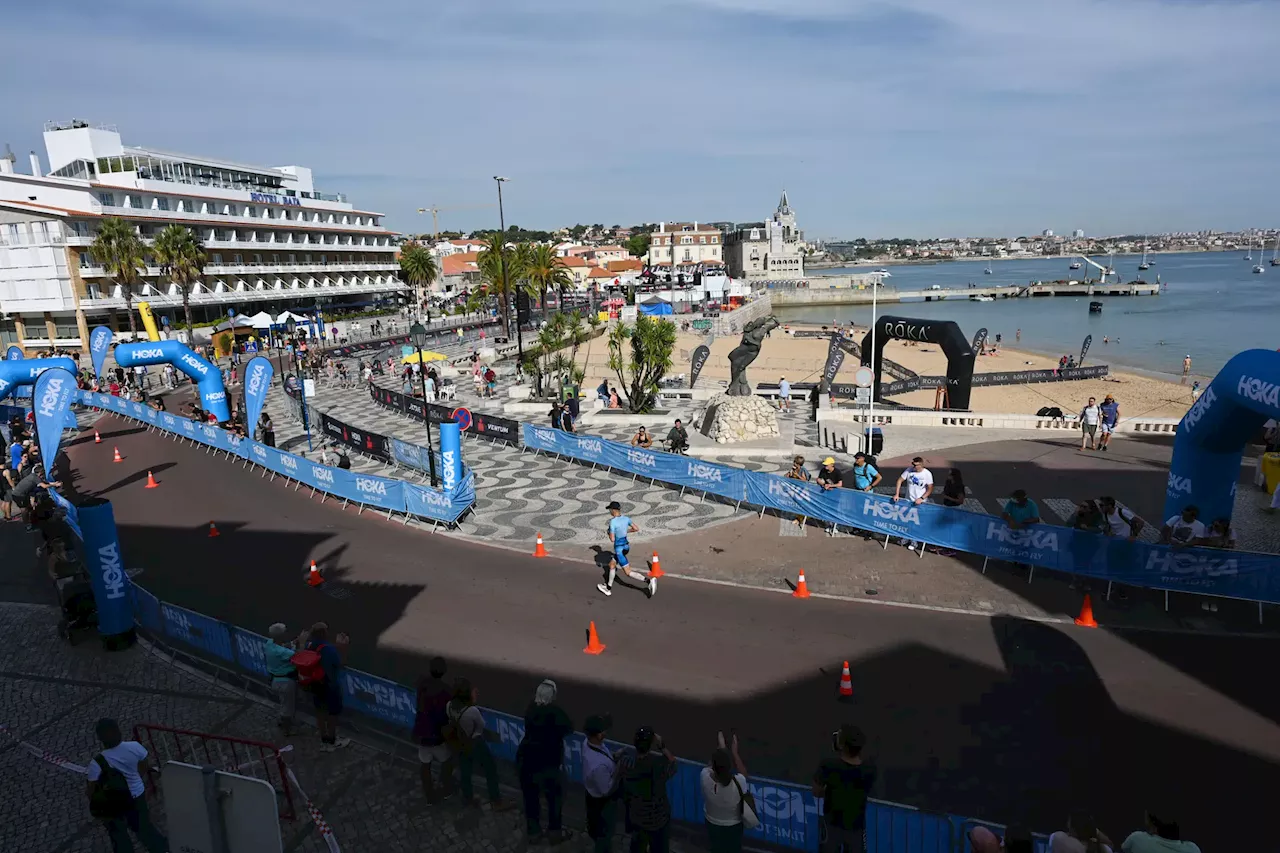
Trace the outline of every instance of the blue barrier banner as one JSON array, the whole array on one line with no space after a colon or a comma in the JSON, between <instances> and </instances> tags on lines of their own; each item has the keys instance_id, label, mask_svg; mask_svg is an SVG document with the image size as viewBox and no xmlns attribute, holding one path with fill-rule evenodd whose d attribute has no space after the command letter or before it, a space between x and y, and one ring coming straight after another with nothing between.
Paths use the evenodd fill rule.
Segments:
<instances>
[{"instance_id":1,"label":"blue barrier banner","mask_svg":"<svg viewBox=\"0 0 1280 853\"><path fill-rule=\"evenodd\" d=\"M403 482L402 487L406 511L410 514L437 520L451 522L459 518L469 505L455 504L450 495L429 487Z\"/></svg>"},{"instance_id":2,"label":"blue barrier banner","mask_svg":"<svg viewBox=\"0 0 1280 853\"><path fill-rule=\"evenodd\" d=\"M134 612L137 623L145 629L157 634L163 633L163 623L161 613L161 604L158 598L143 588L135 585L133 589L134 605Z\"/></svg>"},{"instance_id":3,"label":"blue barrier banner","mask_svg":"<svg viewBox=\"0 0 1280 853\"><path fill-rule=\"evenodd\" d=\"M462 477L461 427L457 422L449 421L439 425L439 433L442 467L440 475L441 482L445 491L451 493L456 488Z\"/></svg>"},{"instance_id":4,"label":"blue barrier banner","mask_svg":"<svg viewBox=\"0 0 1280 853\"><path fill-rule=\"evenodd\" d=\"M103 499L91 499L78 507L78 518L82 533L84 563L90 575L98 617L99 632L106 637L129 632L133 627L131 581L125 570L111 503Z\"/></svg>"},{"instance_id":5,"label":"blue barrier banner","mask_svg":"<svg viewBox=\"0 0 1280 853\"><path fill-rule=\"evenodd\" d=\"M398 464L421 471L429 471L429 462L427 458L428 449L392 438L390 442L393 460Z\"/></svg>"},{"instance_id":6,"label":"blue barrier banner","mask_svg":"<svg viewBox=\"0 0 1280 853\"><path fill-rule=\"evenodd\" d=\"M267 642L267 638L255 633L236 627L232 627L231 632L235 661L244 669L264 677L269 675L265 655L265 646Z\"/></svg>"},{"instance_id":7,"label":"blue barrier banner","mask_svg":"<svg viewBox=\"0 0 1280 853\"><path fill-rule=\"evenodd\" d=\"M349 472L338 472L350 475L351 487L347 492L339 492L340 496L347 498L354 502L396 511L404 511L406 504L403 491L404 483L398 480Z\"/></svg>"},{"instance_id":8,"label":"blue barrier banner","mask_svg":"<svg viewBox=\"0 0 1280 853\"><path fill-rule=\"evenodd\" d=\"M47 492L51 499L64 512L64 521L77 537L83 542L83 533L79 523L78 510L54 488L50 487Z\"/></svg>"},{"instance_id":9,"label":"blue barrier banner","mask_svg":"<svg viewBox=\"0 0 1280 853\"><path fill-rule=\"evenodd\" d=\"M161 611L165 635L231 663L237 662L232 650L230 630L227 625L217 620L172 604L161 603Z\"/></svg>"},{"instance_id":10,"label":"blue barrier banner","mask_svg":"<svg viewBox=\"0 0 1280 853\"><path fill-rule=\"evenodd\" d=\"M1021 529L1012 528L1000 518L927 503L916 506L908 501L842 488L827 491L814 484L650 450L641 450L593 436L582 436L525 424L523 438L528 447L775 510L978 555L1131 585L1276 603L1280 603L1280 579L1276 556L1196 547L1176 547L1135 542L1044 524Z\"/></svg>"},{"instance_id":11,"label":"blue barrier banner","mask_svg":"<svg viewBox=\"0 0 1280 853\"><path fill-rule=\"evenodd\" d=\"M411 690L394 682L356 670L344 668L341 672L341 682L344 706L406 729L412 729L416 708L416 696Z\"/></svg>"}]
</instances>

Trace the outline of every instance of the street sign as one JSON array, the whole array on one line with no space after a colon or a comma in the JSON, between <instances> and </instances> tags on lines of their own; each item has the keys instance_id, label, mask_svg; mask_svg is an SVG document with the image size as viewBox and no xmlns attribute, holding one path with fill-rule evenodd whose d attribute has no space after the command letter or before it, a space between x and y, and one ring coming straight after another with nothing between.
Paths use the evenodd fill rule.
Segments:
<instances>
[{"instance_id":1,"label":"street sign","mask_svg":"<svg viewBox=\"0 0 1280 853\"><path fill-rule=\"evenodd\" d=\"M450 418L459 425L461 431L465 432L471 428L473 420L471 411L464 407L458 407L451 412Z\"/></svg>"},{"instance_id":2,"label":"street sign","mask_svg":"<svg viewBox=\"0 0 1280 853\"><path fill-rule=\"evenodd\" d=\"M874 382L874 371L869 367L864 365L857 368L854 374L854 384L861 389L867 389L871 388Z\"/></svg>"},{"instance_id":3,"label":"street sign","mask_svg":"<svg viewBox=\"0 0 1280 853\"><path fill-rule=\"evenodd\" d=\"M861 406L869 406L872 401L872 393L870 388L866 387L859 387L855 389L855 404Z\"/></svg>"}]
</instances>

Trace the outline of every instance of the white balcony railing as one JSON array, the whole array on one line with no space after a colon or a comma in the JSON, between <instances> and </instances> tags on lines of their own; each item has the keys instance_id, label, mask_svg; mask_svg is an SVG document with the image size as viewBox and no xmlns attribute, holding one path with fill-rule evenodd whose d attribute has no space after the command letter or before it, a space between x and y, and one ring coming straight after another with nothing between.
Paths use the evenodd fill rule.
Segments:
<instances>
[{"instance_id":1,"label":"white balcony railing","mask_svg":"<svg viewBox=\"0 0 1280 853\"><path fill-rule=\"evenodd\" d=\"M397 272L401 267L396 263L363 263L291 264L207 264L203 271L205 276L258 274L291 275L305 273L360 273L381 274ZM102 278L108 276L104 267L91 265L78 268L82 279ZM144 273L145 277L160 278L162 273L159 267L149 266Z\"/></svg>"},{"instance_id":2,"label":"white balcony railing","mask_svg":"<svg viewBox=\"0 0 1280 853\"><path fill-rule=\"evenodd\" d=\"M326 286L302 287L229 289L221 292L199 292L190 294L190 302L194 305L208 305L219 304L236 305L247 302L291 300L317 296L332 296L352 294L393 293L405 291L407 287L399 281L379 284L334 285ZM124 297L92 296L80 299L81 308L87 310L121 309L125 307ZM144 297L135 295L133 303L143 300L158 308L173 308L182 306L181 294L159 293Z\"/></svg>"},{"instance_id":3,"label":"white balcony railing","mask_svg":"<svg viewBox=\"0 0 1280 853\"><path fill-rule=\"evenodd\" d=\"M271 220L246 217L183 211L164 210L136 207L109 206L90 200L89 207L92 212L108 216L117 216L128 219L141 219L192 220L204 222L217 222L233 228L239 223L251 223L256 228L291 228L297 230L312 230L319 229L331 231L378 232L386 233L387 229L380 225L364 225L288 220Z\"/></svg>"}]
</instances>

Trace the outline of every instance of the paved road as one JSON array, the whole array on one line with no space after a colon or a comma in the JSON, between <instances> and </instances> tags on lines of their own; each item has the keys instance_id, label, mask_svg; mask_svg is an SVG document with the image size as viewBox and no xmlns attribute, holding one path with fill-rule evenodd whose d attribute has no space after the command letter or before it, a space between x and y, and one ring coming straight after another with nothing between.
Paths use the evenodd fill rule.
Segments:
<instances>
[{"instance_id":1,"label":"paved road","mask_svg":"<svg viewBox=\"0 0 1280 853\"><path fill-rule=\"evenodd\" d=\"M574 718L611 709L622 733L645 721L664 731L676 752L700 759L709 755L716 729L737 729L751 771L803 780L827 747L830 731L843 720L855 720L871 734L886 798L998 820L1022 820L1052 830L1071 808L1090 808L1112 836L1134 829L1144 807L1160 805L1179 814L1187 835L1212 849L1239 846L1265 832L1271 790L1280 784L1279 690L1255 665L1276 655L1275 640L1158 633L1116 634L1039 624L1011 617L985 618L813 599L803 603L766 592L669 579L652 601L623 589L607 600L593 590L597 576L589 565L546 560L408 529L261 478L226 461L108 418L101 447L83 438L68 451L80 474L77 488L113 499L128 565L146 569L140 580L162 598L260 630L279 619L296 625L321 618L353 635L353 665L410 683L431 654L443 653L479 685L484 704L519 712L540 678L554 676ZM337 600L302 584L304 567L314 558L346 596ZM834 700L840 660L851 660L856 702L845 707ZM609 650L598 658L581 654L587 622L594 619ZM147 469L155 470L160 489L143 490ZM204 537L211 519L224 534L215 541ZM127 457L122 465L109 462L113 444Z\"/></svg>"}]
</instances>

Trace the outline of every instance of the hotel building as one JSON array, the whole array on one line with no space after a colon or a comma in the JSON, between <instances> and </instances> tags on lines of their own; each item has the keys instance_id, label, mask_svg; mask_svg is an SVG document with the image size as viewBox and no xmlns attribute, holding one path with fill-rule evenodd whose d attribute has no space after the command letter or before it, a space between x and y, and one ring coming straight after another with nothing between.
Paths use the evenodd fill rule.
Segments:
<instances>
[{"instance_id":1,"label":"hotel building","mask_svg":"<svg viewBox=\"0 0 1280 853\"><path fill-rule=\"evenodd\" d=\"M120 217L133 225L147 246L165 226L176 223L189 227L204 245L207 259L202 280L191 287L190 302L196 324L235 313L363 305L393 300L407 290L398 277L398 235L382 226L382 214L356 209L343 195L316 190L310 169L299 166L264 167L124 145L116 128L76 121L46 125L47 174L33 151L29 175L16 172L12 158L0 158L0 344L31 348L80 348L91 326L102 323L127 332L126 295L89 253L99 224L106 217ZM183 322L181 289L150 264L134 289L134 301L149 301L158 318L175 325Z\"/></svg>"},{"instance_id":2,"label":"hotel building","mask_svg":"<svg viewBox=\"0 0 1280 853\"><path fill-rule=\"evenodd\" d=\"M656 231L652 232L650 244L645 263L656 272L679 273L684 272L691 273L706 266L720 267L724 261L722 254L721 233L718 229L696 223L661 222Z\"/></svg>"}]
</instances>

